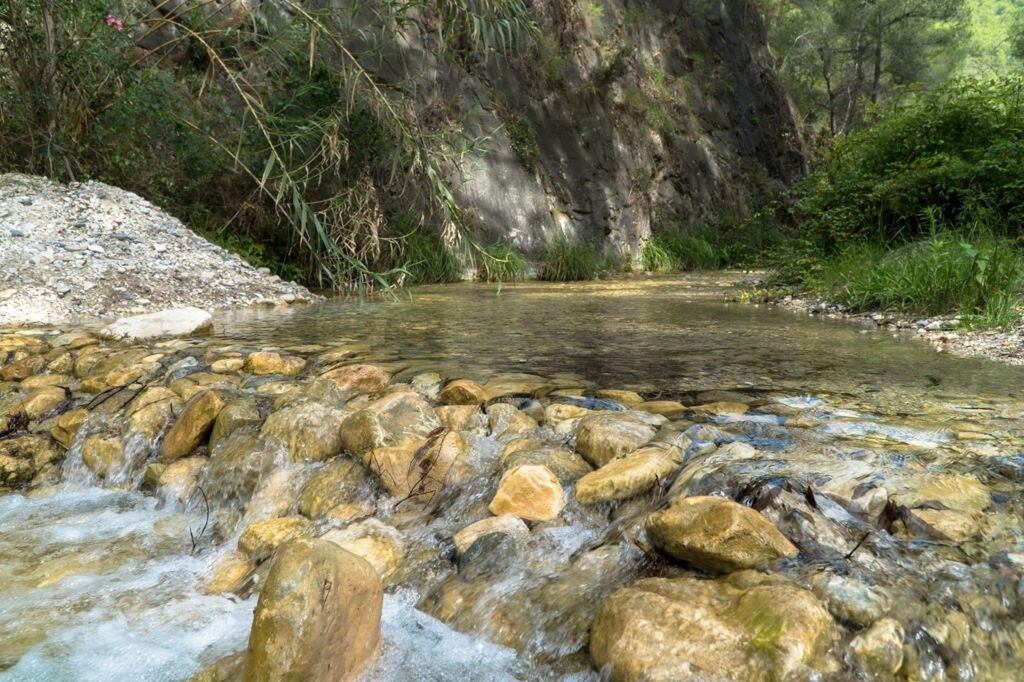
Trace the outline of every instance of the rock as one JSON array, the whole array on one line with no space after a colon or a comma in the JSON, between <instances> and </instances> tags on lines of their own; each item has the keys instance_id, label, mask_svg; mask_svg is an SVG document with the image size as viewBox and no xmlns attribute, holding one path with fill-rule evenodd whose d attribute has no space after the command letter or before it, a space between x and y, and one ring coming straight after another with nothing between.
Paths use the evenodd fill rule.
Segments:
<instances>
[{"instance_id":1,"label":"rock","mask_svg":"<svg viewBox=\"0 0 1024 682\"><path fill-rule=\"evenodd\" d=\"M224 403L215 391L207 390L193 396L185 405L181 414L164 438L160 451L160 459L166 462L188 455L205 442Z\"/></svg>"},{"instance_id":2,"label":"rock","mask_svg":"<svg viewBox=\"0 0 1024 682\"><path fill-rule=\"evenodd\" d=\"M294 376L302 372L306 365L306 361L301 358L292 356L284 356L276 352L263 351L250 354L246 359L243 368L247 373L258 375L277 375Z\"/></svg>"},{"instance_id":3,"label":"rock","mask_svg":"<svg viewBox=\"0 0 1024 682\"><path fill-rule=\"evenodd\" d=\"M668 417L676 417L681 416L689 409L678 401L666 400L659 401L647 401L634 406L634 409Z\"/></svg>"},{"instance_id":4,"label":"rock","mask_svg":"<svg viewBox=\"0 0 1024 682\"><path fill-rule=\"evenodd\" d=\"M542 465L551 470L563 485L571 484L581 477L593 471L592 467L578 454L563 447L550 444L534 438L521 438L509 442L499 457L499 464L502 470L506 471L520 465Z\"/></svg>"},{"instance_id":5,"label":"rock","mask_svg":"<svg viewBox=\"0 0 1024 682\"><path fill-rule=\"evenodd\" d=\"M337 368L320 375L321 379L328 380L334 383L340 391L353 392L362 392L371 393L379 391L387 387L391 377L383 368L370 364L358 364Z\"/></svg>"},{"instance_id":6,"label":"rock","mask_svg":"<svg viewBox=\"0 0 1024 682\"><path fill-rule=\"evenodd\" d=\"M0 368L0 380L7 381L22 381L44 370L47 361L40 355L30 355L21 359L12 361Z\"/></svg>"},{"instance_id":7,"label":"rock","mask_svg":"<svg viewBox=\"0 0 1024 682\"><path fill-rule=\"evenodd\" d=\"M992 504L991 491L973 475L941 474L929 476L914 484L910 489L891 495L894 501L909 508L909 526L907 530L911 535L928 537L945 541L964 542L980 535L985 527L985 516L983 512Z\"/></svg>"},{"instance_id":8,"label":"rock","mask_svg":"<svg viewBox=\"0 0 1024 682\"><path fill-rule=\"evenodd\" d=\"M897 674L903 663L903 645L905 634L904 629L899 622L891 618L885 618L878 621L867 630L855 636L848 646L848 656L854 668L874 678L885 678Z\"/></svg>"},{"instance_id":9,"label":"rock","mask_svg":"<svg viewBox=\"0 0 1024 682\"><path fill-rule=\"evenodd\" d=\"M304 487L298 499L298 511L312 520L326 515L343 520L351 520L356 517L372 514L374 510L369 473L361 464L346 458L338 458L316 473Z\"/></svg>"},{"instance_id":10,"label":"rock","mask_svg":"<svg viewBox=\"0 0 1024 682\"><path fill-rule=\"evenodd\" d=\"M20 382L20 390L27 390L48 387L67 387L73 382L73 378L67 375L61 374L39 374L25 379Z\"/></svg>"},{"instance_id":11,"label":"rock","mask_svg":"<svg viewBox=\"0 0 1024 682\"><path fill-rule=\"evenodd\" d=\"M256 563L242 552L238 551L231 551L221 556L214 565L204 587L204 591L208 594L218 594L234 592L241 588L256 568Z\"/></svg>"},{"instance_id":12,"label":"rock","mask_svg":"<svg viewBox=\"0 0 1024 682\"><path fill-rule=\"evenodd\" d=\"M442 425L451 430L460 432L482 428L485 423L485 416L478 405L451 405L435 407L435 414Z\"/></svg>"},{"instance_id":13,"label":"rock","mask_svg":"<svg viewBox=\"0 0 1024 682\"><path fill-rule=\"evenodd\" d=\"M569 420L582 418L592 413L593 411L580 406L558 403L552 403L545 407L544 414L544 422L549 425L554 426L562 422Z\"/></svg>"},{"instance_id":14,"label":"rock","mask_svg":"<svg viewBox=\"0 0 1024 682\"><path fill-rule=\"evenodd\" d=\"M496 532L484 535L478 538L463 552L458 557L458 564L459 576L462 580L469 581L491 578L505 574L514 564L518 554L518 547L514 539L508 534Z\"/></svg>"},{"instance_id":15,"label":"rock","mask_svg":"<svg viewBox=\"0 0 1024 682\"><path fill-rule=\"evenodd\" d=\"M457 532L452 537L458 554L462 554L479 538L489 534L500 533L510 536L517 542L525 541L529 536L530 532L525 523L513 514L504 514L499 516L489 517L473 523Z\"/></svg>"},{"instance_id":16,"label":"rock","mask_svg":"<svg viewBox=\"0 0 1024 682\"><path fill-rule=\"evenodd\" d=\"M211 449L237 430L244 427L259 424L261 416L258 404L254 400L240 399L227 403L219 413L216 420L210 436L209 442Z\"/></svg>"},{"instance_id":17,"label":"rock","mask_svg":"<svg viewBox=\"0 0 1024 682\"><path fill-rule=\"evenodd\" d=\"M208 461L206 457L186 457L174 461L164 467L157 478L156 487L165 499L172 499L184 504L191 496L195 490L200 474Z\"/></svg>"},{"instance_id":18,"label":"rock","mask_svg":"<svg viewBox=\"0 0 1024 682\"><path fill-rule=\"evenodd\" d=\"M527 521L548 521L558 517L565 503L564 490L555 475L545 466L529 465L522 465L509 470L501 477L497 491L489 506L490 511L496 515L510 514Z\"/></svg>"},{"instance_id":19,"label":"rock","mask_svg":"<svg viewBox=\"0 0 1024 682\"><path fill-rule=\"evenodd\" d=\"M16 436L0 439L0 490L19 488L29 483L49 466L61 459L65 453L49 437L36 434L27 434L22 436Z\"/></svg>"},{"instance_id":20,"label":"rock","mask_svg":"<svg viewBox=\"0 0 1024 682\"><path fill-rule=\"evenodd\" d=\"M72 441L88 415L88 411L80 408L66 412L59 416L51 430L52 437L65 448L70 447Z\"/></svg>"},{"instance_id":21,"label":"rock","mask_svg":"<svg viewBox=\"0 0 1024 682\"><path fill-rule=\"evenodd\" d=\"M242 369L245 363L245 360L241 358L224 358L215 361L210 364L211 371L217 373L232 373L237 372Z\"/></svg>"},{"instance_id":22,"label":"rock","mask_svg":"<svg viewBox=\"0 0 1024 682\"><path fill-rule=\"evenodd\" d=\"M789 584L767 581L749 586L727 578L716 580L649 578L617 591L605 601L593 626L589 649L597 667L607 671L615 682L637 682L728 680L782 680L802 677L802 667L813 667L835 635L833 620L811 592Z\"/></svg>"},{"instance_id":23,"label":"rock","mask_svg":"<svg viewBox=\"0 0 1024 682\"><path fill-rule=\"evenodd\" d=\"M36 419L51 412L69 398L71 392L66 392L64 388L50 386L38 389L33 391L19 401L13 408L11 412L22 412L32 419Z\"/></svg>"},{"instance_id":24,"label":"rock","mask_svg":"<svg viewBox=\"0 0 1024 682\"><path fill-rule=\"evenodd\" d=\"M95 434L87 437L82 446L82 461L93 473L102 478L106 478L123 469L126 462L124 448L119 438L100 434Z\"/></svg>"},{"instance_id":25,"label":"rock","mask_svg":"<svg viewBox=\"0 0 1024 682\"><path fill-rule=\"evenodd\" d=\"M404 445L424 439L440 425L432 407L416 393L411 391L400 391L388 395L347 417L341 425L342 448L358 456L379 447Z\"/></svg>"},{"instance_id":26,"label":"rock","mask_svg":"<svg viewBox=\"0 0 1024 682\"><path fill-rule=\"evenodd\" d=\"M364 464L377 476L388 492L399 498L411 497L413 502L426 504L447 485L463 483L468 472L467 460L469 455L469 446L458 432L444 431L436 436L429 445L424 441L416 441L403 445L374 449L363 458Z\"/></svg>"},{"instance_id":27,"label":"rock","mask_svg":"<svg viewBox=\"0 0 1024 682\"><path fill-rule=\"evenodd\" d=\"M612 400L620 403L628 407L631 407L645 402L645 399L639 394L633 391L626 390L606 389L596 391L595 396L598 398Z\"/></svg>"},{"instance_id":28,"label":"rock","mask_svg":"<svg viewBox=\"0 0 1024 682\"><path fill-rule=\"evenodd\" d=\"M576 497L579 502L586 505L629 498L649 490L673 473L682 464L683 452L677 447L665 444L653 443L623 457L612 460L599 469L584 476L576 482Z\"/></svg>"},{"instance_id":29,"label":"rock","mask_svg":"<svg viewBox=\"0 0 1024 682\"><path fill-rule=\"evenodd\" d=\"M322 461L340 453L342 449L341 426L346 416L346 412L321 403L309 401L303 401L280 410L269 415L261 428L261 433L264 437L284 444L291 459L296 462L309 461Z\"/></svg>"},{"instance_id":30,"label":"rock","mask_svg":"<svg viewBox=\"0 0 1024 682\"><path fill-rule=\"evenodd\" d=\"M259 597L249 641L245 677L248 682L268 680L287 680L297 682L335 682L353 680L375 655L379 644L383 589L380 578L366 561L342 549L330 541L319 539L292 542L281 548Z\"/></svg>"},{"instance_id":31,"label":"rock","mask_svg":"<svg viewBox=\"0 0 1024 682\"><path fill-rule=\"evenodd\" d=\"M892 607L892 599L888 592L882 588L867 585L855 579L838 575L830 572L817 574L812 581L812 590L826 602L831 613L837 618L860 627L865 627L872 624L886 614Z\"/></svg>"},{"instance_id":32,"label":"rock","mask_svg":"<svg viewBox=\"0 0 1024 682\"><path fill-rule=\"evenodd\" d=\"M401 565L405 555L402 536L397 530L373 518L351 524L343 528L330 531L322 537L368 562L385 583L397 570Z\"/></svg>"},{"instance_id":33,"label":"rock","mask_svg":"<svg viewBox=\"0 0 1024 682\"><path fill-rule=\"evenodd\" d=\"M490 428L493 438L504 439L519 433L532 430L538 428L538 423L513 405L506 403L496 403L487 407L486 411Z\"/></svg>"},{"instance_id":34,"label":"rock","mask_svg":"<svg viewBox=\"0 0 1024 682\"><path fill-rule=\"evenodd\" d=\"M586 417L581 420L576 432L576 449L588 462L596 467L602 467L614 458L634 451L654 438L657 431L653 426L629 414L605 413Z\"/></svg>"},{"instance_id":35,"label":"rock","mask_svg":"<svg viewBox=\"0 0 1024 682\"><path fill-rule=\"evenodd\" d=\"M142 434L149 440L155 439L174 418L174 414L182 412L183 402L176 393L166 388L158 386L153 386L146 389L135 398L126 406L125 413L127 420L127 432L132 433Z\"/></svg>"},{"instance_id":36,"label":"rock","mask_svg":"<svg viewBox=\"0 0 1024 682\"><path fill-rule=\"evenodd\" d=\"M212 503L230 504L239 509L248 501L256 489L261 479L269 475L274 466L274 457L257 435L240 429L219 443L211 452L209 464L202 476L202 485Z\"/></svg>"},{"instance_id":37,"label":"rock","mask_svg":"<svg viewBox=\"0 0 1024 682\"><path fill-rule=\"evenodd\" d=\"M729 414L738 415L744 414L749 411L749 406L742 402L722 401L718 401L690 407L689 409L692 413L702 416L729 415Z\"/></svg>"},{"instance_id":38,"label":"rock","mask_svg":"<svg viewBox=\"0 0 1024 682\"><path fill-rule=\"evenodd\" d=\"M441 392L438 400L445 405L474 405L479 406L485 404L489 398L487 391L480 385L470 380L460 379L448 383Z\"/></svg>"},{"instance_id":39,"label":"rock","mask_svg":"<svg viewBox=\"0 0 1024 682\"><path fill-rule=\"evenodd\" d=\"M115 322L101 330L100 335L110 338L129 340L146 340L160 338L187 336L212 332L213 328L212 316L206 311L193 307L174 309L119 319Z\"/></svg>"},{"instance_id":40,"label":"rock","mask_svg":"<svg viewBox=\"0 0 1024 682\"><path fill-rule=\"evenodd\" d=\"M797 555L798 549L766 519L754 510L727 499L719 497L681 497L675 499L668 508L649 515L646 524L646 531L654 546L674 558L706 571L727 572L762 566L778 558Z\"/></svg>"},{"instance_id":41,"label":"rock","mask_svg":"<svg viewBox=\"0 0 1024 682\"><path fill-rule=\"evenodd\" d=\"M306 533L310 526L310 522L302 517L293 516L267 519L250 524L240 535L238 541L238 549L249 557L258 561L266 558L276 549L283 544Z\"/></svg>"}]
</instances>

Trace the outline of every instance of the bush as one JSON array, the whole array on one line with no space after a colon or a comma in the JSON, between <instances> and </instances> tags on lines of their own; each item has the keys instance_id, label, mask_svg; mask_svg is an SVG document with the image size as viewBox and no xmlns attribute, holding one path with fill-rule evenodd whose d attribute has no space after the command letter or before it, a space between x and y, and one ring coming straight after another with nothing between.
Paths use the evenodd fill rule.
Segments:
<instances>
[{"instance_id":1,"label":"bush","mask_svg":"<svg viewBox=\"0 0 1024 682\"><path fill-rule=\"evenodd\" d=\"M463 279L464 268L458 256L450 251L438 235L417 231L401 239L402 261L400 268L407 273L406 284L452 283Z\"/></svg>"},{"instance_id":2,"label":"bush","mask_svg":"<svg viewBox=\"0 0 1024 682\"><path fill-rule=\"evenodd\" d=\"M722 264L721 259L715 248L703 237L678 233L655 233L643 246L641 256L644 269L653 272L682 271L717 268Z\"/></svg>"},{"instance_id":3,"label":"bush","mask_svg":"<svg viewBox=\"0 0 1024 682\"><path fill-rule=\"evenodd\" d=\"M496 244L482 249L477 259L477 278L485 282L516 282L525 279L527 272L527 264L525 258L511 246L504 244Z\"/></svg>"},{"instance_id":4,"label":"bush","mask_svg":"<svg viewBox=\"0 0 1024 682\"><path fill-rule=\"evenodd\" d=\"M594 279L601 271L603 262L596 252L593 246L587 243L571 241L565 238L561 238L548 247L543 254L538 277L545 281L574 281Z\"/></svg>"}]
</instances>

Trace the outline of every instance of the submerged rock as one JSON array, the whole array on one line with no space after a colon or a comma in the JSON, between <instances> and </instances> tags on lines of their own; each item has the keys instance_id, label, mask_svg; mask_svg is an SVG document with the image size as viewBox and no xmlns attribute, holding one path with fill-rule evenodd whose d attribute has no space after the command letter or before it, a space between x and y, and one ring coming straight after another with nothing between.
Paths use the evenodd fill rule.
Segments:
<instances>
[{"instance_id":1,"label":"submerged rock","mask_svg":"<svg viewBox=\"0 0 1024 682\"><path fill-rule=\"evenodd\" d=\"M538 422L513 405L506 403L498 403L488 406L486 411L490 430L493 437L500 440L506 439L519 433L535 429L539 426Z\"/></svg>"},{"instance_id":2,"label":"submerged rock","mask_svg":"<svg viewBox=\"0 0 1024 682\"><path fill-rule=\"evenodd\" d=\"M189 336L202 333L210 333L213 329L212 316L204 310L192 307L160 311L153 313L122 318L101 330L100 334L108 338L132 340L144 340L180 336Z\"/></svg>"},{"instance_id":3,"label":"submerged rock","mask_svg":"<svg viewBox=\"0 0 1024 682\"><path fill-rule=\"evenodd\" d=\"M442 425L453 431L463 431L481 429L487 421L483 412L478 405L448 405L435 408L435 412Z\"/></svg>"},{"instance_id":4,"label":"submerged rock","mask_svg":"<svg viewBox=\"0 0 1024 682\"><path fill-rule=\"evenodd\" d=\"M250 354L246 359L243 368L247 373L259 375L282 375L289 376L298 375L305 367L306 361L299 357L283 355L270 351L261 351Z\"/></svg>"},{"instance_id":5,"label":"submerged rock","mask_svg":"<svg viewBox=\"0 0 1024 682\"><path fill-rule=\"evenodd\" d=\"M668 508L651 514L647 519L646 531L654 546L672 557L706 571L726 572L759 567L779 558L798 554L798 549L763 516L754 510L724 498L707 496L676 498Z\"/></svg>"},{"instance_id":6,"label":"submerged rock","mask_svg":"<svg viewBox=\"0 0 1024 682\"><path fill-rule=\"evenodd\" d=\"M892 609L892 596L883 588L867 585L855 579L828 572L817 575L812 581L812 590L826 602L830 611L839 619L861 627L869 626Z\"/></svg>"},{"instance_id":7,"label":"submerged rock","mask_svg":"<svg viewBox=\"0 0 1024 682\"><path fill-rule=\"evenodd\" d=\"M489 506L491 512L496 515L510 514L527 521L548 521L557 517L566 503L564 491L556 476L546 466L522 465L509 470L502 476L496 493Z\"/></svg>"},{"instance_id":8,"label":"submerged rock","mask_svg":"<svg viewBox=\"0 0 1024 682\"><path fill-rule=\"evenodd\" d=\"M353 680L375 655L379 644L383 589L381 580L369 563L326 539L294 541L281 548L261 592L254 616L245 667L245 680L250 681L288 680L296 682L335 682Z\"/></svg>"},{"instance_id":9,"label":"submerged rock","mask_svg":"<svg viewBox=\"0 0 1024 682\"><path fill-rule=\"evenodd\" d=\"M576 434L576 449L588 462L596 467L602 467L614 458L624 455L637 449L653 439L657 432L652 425L630 414L605 414L601 413L583 418L579 423Z\"/></svg>"},{"instance_id":10,"label":"submerged rock","mask_svg":"<svg viewBox=\"0 0 1024 682\"><path fill-rule=\"evenodd\" d=\"M469 525L454 534L452 538L458 554L462 554L479 538L486 535L497 533L508 535L517 541L522 541L529 537L530 530L521 519L512 514L503 514L503 515L486 518Z\"/></svg>"},{"instance_id":11,"label":"submerged rock","mask_svg":"<svg viewBox=\"0 0 1024 682\"><path fill-rule=\"evenodd\" d=\"M339 458L315 474L304 487L298 499L298 511L312 520L326 515L341 520L351 520L356 517L370 514L374 511L369 474L361 464L346 458Z\"/></svg>"},{"instance_id":12,"label":"submerged rock","mask_svg":"<svg viewBox=\"0 0 1024 682\"><path fill-rule=\"evenodd\" d=\"M82 461L92 472L101 478L106 478L122 469L126 462L124 447L119 438L113 436L98 434L92 434L84 442L82 448Z\"/></svg>"},{"instance_id":13,"label":"submerged rock","mask_svg":"<svg viewBox=\"0 0 1024 682\"><path fill-rule=\"evenodd\" d=\"M387 387L391 377L384 369L378 366L369 364L357 364L336 368L323 373L319 378L333 382L340 391L354 391L372 393Z\"/></svg>"},{"instance_id":14,"label":"submerged rock","mask_svg":"<svg viewBox=\"0 0 1024 682\"><path fill-rule=\"evenodd\" d=\"M237 399L227 403L218 415L211 433L209 442L211 449L241 427L259 424L261 417L259 408L255 400L245 399Z\"/></svg>"},{"instance_id":15,"label":"submerged rock","mask_svg":"<svg viewBox=\"0 0 1024 682\"><path fill-rule=\"evenodd\" d=\"M261 435L276 442L283 443L292 460L297 462L308 461L321 461L339 454L342 449L341 425L346 416L346 412L318 402L303 401L274 412L268 416L261 429Z\"/></svg>"},{"instance_id":16,"label":"submerged rock","mask_svg":"<svg viewBox=\"0 0 1024 682\"><path fill-rule=\"evenodd\" d=\"M488 393L484 387L470 380L460 379L448 383L442 390L439 396L439 401L446 405L483 405L489 398Z\"/></svg>"},{"instance_id":17,"label":"submerged rock","mask_svg":"<svg viewBox=\"0 0 1024 682\"><path fill-rule=\"evenodd\" d=\"M629 498L649 490L673 473L682 462L683 452L677 447L667 444L655 443L643 447L627 456L612 460L599 469L580 478L576 483L576 497L579 502L586 505Z\"/></svg>"},{"instance_id":18,"label":"submerged rock","mask_svg":"<svg viewBox=\"0 0 1024 682\"><path fill-rule=\"evenodd\" d=\"M242 532L238 540L238 548L247 556L256 560L264 559L274 552L279 546L306 533L311 523L306 518L293 516L267 519L253 523Z\"/></svg>"},{"instance_id":19,"label":"submerged rock","mask_svg":"<svg viewBox=\"0 0 1024 682\"><path fill-rule=\"evenodd\" d=\"M35 434L0 439L0 490L22 487L30 482L50 465L63 457L64 451L52 440L47 436Z\"/></svg>"},{"instance_id":20,"label":"submerged rock","mask_svg":"<svg viewBox=\"0 0 1024 682\"><path fill-rule=\"evenodd\" d=\"M854 637L848 647L848 657L855 668L875 679L880 678L884 679L897 673L903 664L903 648L905 633L901 623L891 618L885 618L878 621L868 629Z\"/></svg>"},{"instance_id":21,"label":"submerged rock","mask_svg":"<svg viewBox=\"0 0 1024 682\"><path fill-rule=\"evenodd\" d=\"M830 616L811 592L787 583L769 580L765 577L735 576L716 580L650 578L615 592L603 605L592 630L590 652L597 666L608 671L616 682L701 681L723 679L761 681L791 679L814 665L834 636L835 626Z\"/></svg>"}]
</instances>

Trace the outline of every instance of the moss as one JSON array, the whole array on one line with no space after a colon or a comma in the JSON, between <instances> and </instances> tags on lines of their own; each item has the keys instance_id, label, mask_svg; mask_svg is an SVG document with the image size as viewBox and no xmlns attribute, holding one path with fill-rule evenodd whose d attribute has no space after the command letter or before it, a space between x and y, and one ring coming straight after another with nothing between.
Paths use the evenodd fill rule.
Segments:
<instances>
[{"instance_id":1,"label":"moss","mask_svg":"<svg viewBox=\"0 0 1024 682\"><path fill-rule=\"evenodd\" d=\"M524 117L512 114L505 117L504 125L506 132L509 137L512 149L520 163L530 172L536 170L539 159L539 148L535 132L531 123Z\"/></svg>"}]
</instances>

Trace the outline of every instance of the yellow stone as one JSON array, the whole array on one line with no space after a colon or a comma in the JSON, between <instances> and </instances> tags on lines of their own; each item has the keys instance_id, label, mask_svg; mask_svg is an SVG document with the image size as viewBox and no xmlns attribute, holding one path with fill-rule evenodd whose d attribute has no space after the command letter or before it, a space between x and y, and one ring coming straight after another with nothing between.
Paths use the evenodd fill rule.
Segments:
<instances>
[{"instance_id":1,"label":"yellow stone","mask_svg":"<svg viewBox=\"0 0 1024 682\"><path fill-rule=\"evenodd\" d=\"M496 494L489 506L490 511L497 516L511 514L526 521L548 521L558 517L565 503L564 490L556 477L547 467L538 465L522 465L509 470L501 477Z\"/></svg>"}]
</instances>

